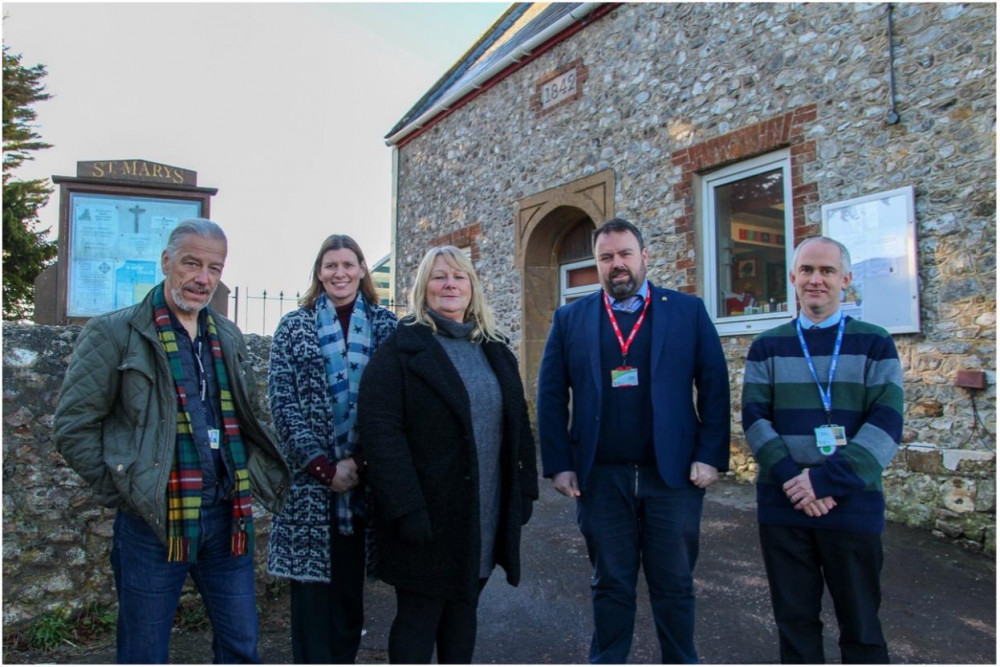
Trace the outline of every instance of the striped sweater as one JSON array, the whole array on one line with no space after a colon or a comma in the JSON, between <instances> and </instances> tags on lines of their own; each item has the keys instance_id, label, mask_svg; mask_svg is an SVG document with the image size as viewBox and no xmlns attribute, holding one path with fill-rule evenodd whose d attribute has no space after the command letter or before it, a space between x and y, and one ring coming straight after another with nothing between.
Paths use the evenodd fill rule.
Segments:
<instances>
[{"instance_id":1,"label":"striped sweater","mask_svg":"<svg viewBox=\"0 0 1000 667\"><path fill-rule=\"evenodd\" d=\"M902 370L892 337L883 328L848 317L832 390L832 423L845 427L848 443L828 457L818 451L813 428L827 424L818 388L803 355L794 320L757 336L748 353L742 399L742 422L748 444L758 463L758 518L761 523L880 534L884 527L884 500L881 481L882 473L896 452L902 434L903 408ZM810 479L817 497L833 496L838 505L824 517L812 518L792 506L781 486L805 468L810 468ZM826 387L838 326L803 332L820 381Z\"/></svg>"}]
</instances>

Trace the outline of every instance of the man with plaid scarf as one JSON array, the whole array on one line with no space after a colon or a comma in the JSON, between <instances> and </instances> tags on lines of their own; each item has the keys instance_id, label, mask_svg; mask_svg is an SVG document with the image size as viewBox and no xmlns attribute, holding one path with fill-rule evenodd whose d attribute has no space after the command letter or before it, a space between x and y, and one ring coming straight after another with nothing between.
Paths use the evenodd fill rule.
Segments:
<instances>
[{"instance_id":1,"label":"man with plaid scarf","mask_svg":"<svg viewBox=\"0 0 1000 667\"><path fill-rule=\"evenodd\" d=\"M60 393L52 436L65 461L87 481L100 504L117 509L111 557L118 599L117 656L118 663L166 663L172 622L186 578L190 573L201 594L214 630L213 650L215 663L257 662L258 622L254 591L252 498L272 511L279 511L291 476L267 429L255 418L256 390L243 337L234 324L209 308L225 263L228 245L222 229L209 219L183 220L172 232L160 261L165 279L138 304L91 319L81 332Z\"/></svg>"}]
</instances>

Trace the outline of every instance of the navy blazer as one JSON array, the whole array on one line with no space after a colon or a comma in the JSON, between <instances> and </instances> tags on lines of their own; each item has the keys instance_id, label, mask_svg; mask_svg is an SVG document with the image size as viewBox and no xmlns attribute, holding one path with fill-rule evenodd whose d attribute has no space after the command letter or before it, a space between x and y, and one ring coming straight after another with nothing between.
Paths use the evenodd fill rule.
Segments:
<instances>
[{"instance_id":1,"label":"navy blazer","mask_svg":"<svg viewBox=\"0 0 1000 667\"><path fill-rule=\"evenodd\" d=\"M695 461L711 464L721 472L728 470L731 421L730 391L728 369L720 339L701 298L649 285L652 290L649 319L643 326L652 326L651 374L654 447L658 469L665 483L676 489L689 485L690 464ZM556 309L539 370L537 398L538 430L545 478L563 471L576 471L580 488L584 489L595 458L600 425L603 390L610 388L610 378L601 377L600 319L607 317L601 291ZM698 392L694 401L692 387Z\"/></svg>"}]
</instances>

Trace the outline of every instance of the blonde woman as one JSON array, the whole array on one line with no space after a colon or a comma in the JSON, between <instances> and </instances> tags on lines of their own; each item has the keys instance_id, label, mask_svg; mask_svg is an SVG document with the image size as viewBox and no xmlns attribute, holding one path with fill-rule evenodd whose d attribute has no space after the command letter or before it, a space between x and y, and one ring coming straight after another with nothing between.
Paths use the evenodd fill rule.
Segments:
<instances>
[{"instance_id":1,"label":"blonde woman","mask_svg":"<svg viewBox=\"0 0 1000 667\"><path fill-rule=\"evenodd\" d=\"M534 443L516 359L499 333L470 260L455 246L431 248L419 266L410 299L411 311L370 362L361 385L358 421L369 468L369 479L375 498L375 522L381 578L396 588L397 612L389 636L389 658L392 663L430 663L435 647L439 663L472 663L479 594L496 564L504 568L509 584L517 586L520 574L519 548L521 527L529 518L538 490Z\"/></svg>"}]
</instances>

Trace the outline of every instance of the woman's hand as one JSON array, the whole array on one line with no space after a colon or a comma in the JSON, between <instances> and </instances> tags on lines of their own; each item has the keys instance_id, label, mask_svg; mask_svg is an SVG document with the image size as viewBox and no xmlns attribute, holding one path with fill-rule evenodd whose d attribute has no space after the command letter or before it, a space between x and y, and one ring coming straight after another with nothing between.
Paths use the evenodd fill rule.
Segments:
<instances>
[{"instance_id":1,"label":"woman's hand","mask_svg":"<svg viewBox=\"0 0 1000 667\"><path fill-rule=\"evenodd\" d=\"M331 490L336 493L343 493L351 490L358 486L360 481L356 463L351 457L338 462L336 465L336 472L333 479L330 484Z\"/></svg>"}]
</instances>

